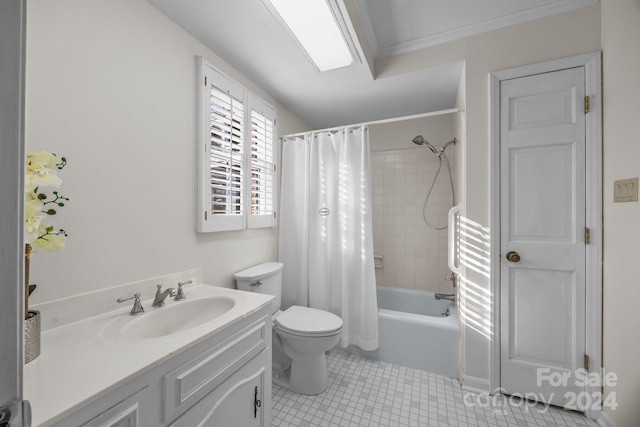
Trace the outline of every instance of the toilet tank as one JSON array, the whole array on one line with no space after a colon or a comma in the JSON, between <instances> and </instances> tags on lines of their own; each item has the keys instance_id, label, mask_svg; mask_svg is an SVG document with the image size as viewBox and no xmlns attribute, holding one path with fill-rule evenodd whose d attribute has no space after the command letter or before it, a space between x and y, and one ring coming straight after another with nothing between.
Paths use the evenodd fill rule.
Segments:
<instances>
[{"instance_id":1,"label":"toilet tank","mask_svg":"<svg viewBox=\"0 0 640 427\"><path fill-rule=\"evenodd\" d=\"M281 303L282 279L282 272L283 264L279 262L267 262L254 266L234 274L238 290L254 292L271 295L277 297L272 302L272 312L275 313L280 309Z\"/></svg>"}]
</instances>

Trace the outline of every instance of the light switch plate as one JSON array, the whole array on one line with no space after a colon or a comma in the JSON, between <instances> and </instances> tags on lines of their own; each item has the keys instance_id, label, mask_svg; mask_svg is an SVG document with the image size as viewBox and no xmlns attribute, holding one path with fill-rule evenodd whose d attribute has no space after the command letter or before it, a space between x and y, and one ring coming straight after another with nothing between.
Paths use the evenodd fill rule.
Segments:
<instances>
[{"instance_id":1,"label":"light switch plate","mask_svg":"<svg viewBox=\"0 0 640 427\"><path fill-rule=\"evenodd\" d=\"M614 181L614 202L638 202L638 177L627 179Z\"/></svg>"}]
</instances>

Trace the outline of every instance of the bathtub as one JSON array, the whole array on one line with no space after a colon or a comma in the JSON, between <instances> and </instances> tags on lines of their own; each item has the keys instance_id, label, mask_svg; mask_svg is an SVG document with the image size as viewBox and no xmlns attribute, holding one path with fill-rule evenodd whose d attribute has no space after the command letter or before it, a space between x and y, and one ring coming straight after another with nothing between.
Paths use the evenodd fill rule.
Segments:
<instances>
[{"instance_id":1,"label":"bathtub","mask_svg":"<svg viewBox=\"0 0 640 427\"><path fill-rule=\"evenodd\" d=\"M457 377L458 360L459 323L455 306L451 301L435 300L434 293L418 290L377 286L379 334L379 348L373 351L365 351L355 346L349 346L346 350L352 354L431 372L454 378Z\"/></svg>"}]
</instances>

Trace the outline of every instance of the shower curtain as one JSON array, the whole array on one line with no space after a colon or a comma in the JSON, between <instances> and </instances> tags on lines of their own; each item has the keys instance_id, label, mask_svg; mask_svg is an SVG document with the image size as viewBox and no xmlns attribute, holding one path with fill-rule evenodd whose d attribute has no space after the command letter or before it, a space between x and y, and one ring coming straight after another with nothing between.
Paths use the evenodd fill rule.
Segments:
<instances>
[{"instance_id":1,"label":"shower curtain","mask_svg":"<svg viewBox=\"0 0 640 427\"><path fill-rule=\"evenodd\" d=\"M282 144L282 173L279 239L280 261L284 263L282 302L284 308L294 305L308 306L332 312L344 319L340 346L344 347L353 344L365 350L375 350L378 346L378 325L376 287L374 266L368 128L364 127L344 128L336 132L311 132L300 136L284 137Z\"/></svg>"}]
</instances>

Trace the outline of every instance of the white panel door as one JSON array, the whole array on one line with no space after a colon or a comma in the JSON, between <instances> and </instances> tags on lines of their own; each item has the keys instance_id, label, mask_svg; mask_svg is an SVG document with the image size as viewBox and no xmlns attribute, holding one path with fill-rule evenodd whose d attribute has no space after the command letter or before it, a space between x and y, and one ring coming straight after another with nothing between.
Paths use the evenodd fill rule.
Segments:
<instances>
[{"instance_id":1,"label":"white panel door","mask_svg":"<svg viewBox=\"0 0 640 427\"><path fill-rule=\"evenodd\" d=\"M501 81L501 126L501 355L501 385L506 393L524 395L564 407L582 388L575 386L575 370L583 367L585 350L585 152L585 71L582 67Z\"/></svg>"}]
</instances>

